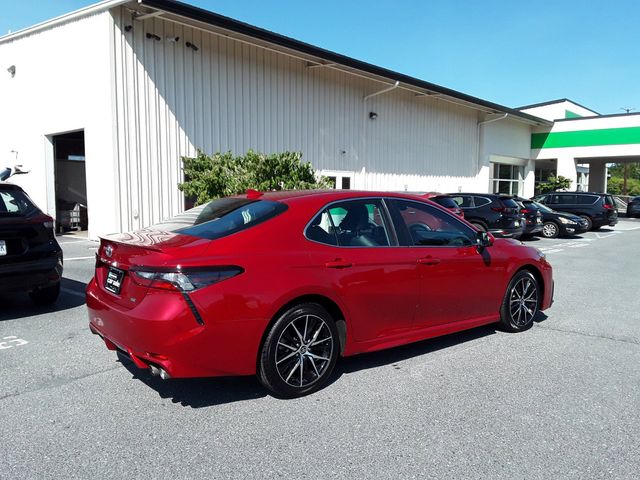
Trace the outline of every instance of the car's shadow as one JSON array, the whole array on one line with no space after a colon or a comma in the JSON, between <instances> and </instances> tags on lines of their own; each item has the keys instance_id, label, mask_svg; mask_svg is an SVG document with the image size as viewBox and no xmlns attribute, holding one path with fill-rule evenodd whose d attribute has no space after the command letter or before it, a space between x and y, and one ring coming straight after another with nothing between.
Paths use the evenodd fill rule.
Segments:
<instances>
[{"instance_id":1,"label":"car's shadow","mask_svg":"<svg viewBox=\"0 0 640 480\"><path fill-rule=\"evenodd\" d=\"M173 379L166 381L152 375L149 370L137 368L128 357L118 354L119 360L132 376L157 392L161 398L170 399L174 403L193 408L200 408L265 397L270 394L259 383L254 376L240 377L185 379ZM388 366L399 368L398 364L409 359L430 354L454 346L480 339L497 333L494 324L385 350L339 359L329 384L338 381L342 375L355 373L364 370ZM539 312L535 322L545 321L547 316Z\"/></svg>"},{"instance_id":2,"label":"car's shadow","mask_svg":"<svg viewBox=\"0 0 640 480\"><path fill-rule=\"evenodd\" d=\"M85 294L86 284L72 279L64 278L61 281L61 290L58 299L54 304L46 306L36 306L30 299L27 293L23 293L10 295L0 295L0 304L3 306L0 309L0 321L4 321L67 310L77 307L85 303Z\"/></svg>"}]
</instances>

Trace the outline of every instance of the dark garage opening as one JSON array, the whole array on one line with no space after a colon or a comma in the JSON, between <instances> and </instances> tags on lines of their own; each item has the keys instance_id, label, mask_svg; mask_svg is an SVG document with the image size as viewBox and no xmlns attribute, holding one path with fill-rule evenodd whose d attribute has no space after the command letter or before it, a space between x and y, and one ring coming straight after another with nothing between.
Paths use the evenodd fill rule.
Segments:
<instances>
[{"instance_id":1,"label":"dark garage opening","mask_svg":"<svg viewBox=\"0 0 640 480\"><path fill-rule=\"evenodd\" d=\"M87 196L86 179L84 130L53 136L55 184L56 204L56 228L59 233L71 231L86 231L88 227Z\"/></svg>"}]
</instances>

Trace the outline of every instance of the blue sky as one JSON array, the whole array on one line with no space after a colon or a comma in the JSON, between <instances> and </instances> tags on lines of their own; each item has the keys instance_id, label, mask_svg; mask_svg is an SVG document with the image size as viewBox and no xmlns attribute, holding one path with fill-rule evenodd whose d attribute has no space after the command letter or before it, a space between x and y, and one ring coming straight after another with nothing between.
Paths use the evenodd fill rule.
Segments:
<instances>
[{"instance_id":1,"label":"blue sky","mask_svg":"<svg viewBox=\"0 0 640 480\"><path fill-rule=\"evenodd\" d=\"M602 113L621 113L621 106L640 110L640 29L637 22L640 17L640 2L636 0L539 0L535 2L516 0L459 0L437 1L399 0L388 2L322 0L314 2L301 0L191 0L189 3L331 50L491 101L512 107L566 97ZM85 0L1 0L0 33L5 34L93 3Z\"/></svg>"}]
</instances>

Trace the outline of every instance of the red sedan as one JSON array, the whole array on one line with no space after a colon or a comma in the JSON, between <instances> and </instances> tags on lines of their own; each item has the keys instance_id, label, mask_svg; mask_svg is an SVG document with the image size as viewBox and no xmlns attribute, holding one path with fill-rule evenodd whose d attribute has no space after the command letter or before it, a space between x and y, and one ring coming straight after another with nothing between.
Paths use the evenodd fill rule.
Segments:
<instances>
[{"instance_id":1,"label":"red sedan","mask_svg":"<svg viewBox=\"0 0 640 480\"><path fill-rule=\"evenodd\" d=\"M265 387L281 397L296 397L317 390L328 381L338 357L383 349L496 322L509 331L523 331L531 326L538 311L551 306L553 293L552 269L541 252L511 239L494 239L432 202L409 194L341 191L259 192L214 200L146 230L103 238L98 249L95 276L86 288L91 332L101 336L108 348L126 354L139 367L165 378L241 375L256 374Z\"/></svg>"}]
</instances>

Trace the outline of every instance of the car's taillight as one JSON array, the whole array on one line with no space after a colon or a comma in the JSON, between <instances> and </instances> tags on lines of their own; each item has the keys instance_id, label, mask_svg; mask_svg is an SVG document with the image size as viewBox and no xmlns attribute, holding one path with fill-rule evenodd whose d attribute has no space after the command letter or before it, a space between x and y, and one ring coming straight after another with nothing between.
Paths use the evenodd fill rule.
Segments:
<instances>
[{"instance_id":1,"label":"car's taillight","mask_svg":"<svg viewBox=\"0 0 640 480\"><path fill-rule=\"evenodd\" d=\"M524 208L520 209L520 211L521 214L526 214L530 213L530 210L526 209L527 208Z\"/></svg>"},{"instance_id":2,"label":"car's taillight","mask_svg":"<svg viewBox=\"0 0 640 480\"><path fill-rule=\"evenodd\" d=\"M607 203L604 203L604 208L608 210L614 210L615 207L614 206Z\"/></svg>"},{"instance_id":3,"label":"car's taillight","mask_svg":"<svg viewBox=\"0 0 640 480\"><path fill-rule=\"evenodd\" d=\"M131 276L134 282L142 286L153 288L183 292L190 292L219 282L233 277L243 272L242 268L235 266L226 266L222 267L213 267L205 269L184 269L172 271L156 271L151 269L137 268L130 270Z\"/></svg>"},{"instance_id":4,"label":"car's taillight","mask_svg":"<svg viewBox=\"0 0 640 480\"><path fill-rule=\"evenodd\" d=\"M491 210L497 212L503 212L505 211L505 207L501 206L499 207L491 207Z\"/></svg>"}]
</instances>

